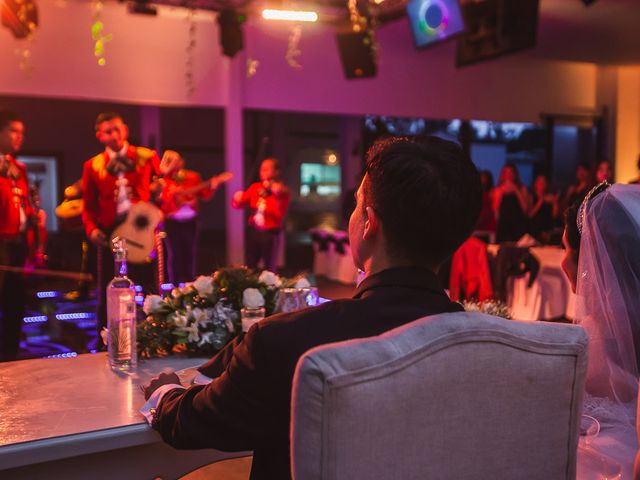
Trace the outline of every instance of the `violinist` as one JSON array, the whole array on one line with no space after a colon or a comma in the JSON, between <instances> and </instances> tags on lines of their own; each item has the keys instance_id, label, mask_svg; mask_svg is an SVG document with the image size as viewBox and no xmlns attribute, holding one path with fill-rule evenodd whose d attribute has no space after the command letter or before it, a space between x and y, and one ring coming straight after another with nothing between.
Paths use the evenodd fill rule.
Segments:
<instances>
[{"instance_id":1,"label":"violinist","mask_svg":"<svg viewBox=\"0 0 640 480\"><path fill-rule=\"evenodd\" d=\"M247 254L247 265L252 268L257 268L260 262L264 262L262 267L275 272L277 265L278 239L288 207L290 196L289 190L280 179L280 171L277 159L273 158L267 158L262 161L260 168L260 181L254 183L245 191L237 191L232 198L232 206L236 208L249 207L253 212L249 219L249 230Z\"/></svg>"},{"instance_id":2,"label":"violinist","mask_svg":"<svg viewBox=\"0 0 640 480\"><path fill-rule=\"evenodd\" d=\"M9 111L0 109L0 266L24 268L27 252L25 239L28 226L28 220L32 214L33 210L29 197L29 190L26 169L24 165L16 160L14 154L21 149L24 137L24 124L18 115ZM11 361L17 359L25 301L25 283L22 273L9 272L0 270L0 306L1 310L0 329L0 361Z\"/></svg>"}]
</instances>

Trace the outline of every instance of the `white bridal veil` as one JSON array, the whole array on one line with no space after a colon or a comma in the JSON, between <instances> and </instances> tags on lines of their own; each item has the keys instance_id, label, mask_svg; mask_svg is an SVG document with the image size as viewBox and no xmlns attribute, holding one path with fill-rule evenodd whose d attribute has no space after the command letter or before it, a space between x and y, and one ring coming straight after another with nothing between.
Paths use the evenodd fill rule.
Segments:
<instances>
[{"instance_id":1,"label":"white bridal veil","mask_svg":"<svg viewBox=\"0 0 640 480\"><path fill-rule=\"evenodd\" d=\"M577 284L576 323L580 323L587 331L589 336L589 361L586 390L585 413L598 418L603 424L612 423L635 428L635 414L638 391L638 370L640 347L640 186L615 184L589 201L583 212L578 212L579 221L582 225Z\"/></svg>"}]
</instances>

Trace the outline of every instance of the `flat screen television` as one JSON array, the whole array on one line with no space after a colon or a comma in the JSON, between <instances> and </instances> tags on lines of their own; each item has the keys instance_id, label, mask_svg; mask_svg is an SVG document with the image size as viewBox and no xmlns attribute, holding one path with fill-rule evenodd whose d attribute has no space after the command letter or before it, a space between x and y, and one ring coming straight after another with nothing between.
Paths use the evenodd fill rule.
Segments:
<instances>
[{"instance_id":1,"label":"flat screen television","mask_svg":"<svg viewBox=\"0 0 640 480\"><path fill-rule=\"evenodd\" d=\"M462 66L493 58L535 46L537 37L538 13L539 0L461 0L461 7L466 29L466 34L458 38L457 53L457 65Z\"/></svg>"},{"instance_id":2,"label":"flat screen television","mask_svg":"<svg viewBox=\"0 0 640 480\"><path fill-rule=\"evenodd\" d=\"M413 34L415 44L419 49L448 39L465 31L463 19L458 0L410 0L406 5L407 16L409 20Z\"/></svg>"}]
</instances>

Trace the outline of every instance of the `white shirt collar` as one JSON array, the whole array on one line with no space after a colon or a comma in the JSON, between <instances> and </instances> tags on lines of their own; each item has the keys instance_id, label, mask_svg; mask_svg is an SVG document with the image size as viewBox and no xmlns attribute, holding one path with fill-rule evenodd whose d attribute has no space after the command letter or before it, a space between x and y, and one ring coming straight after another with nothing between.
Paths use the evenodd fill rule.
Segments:
<instances>
[{"instance_id":1,"label":"white shirt collar","mask_svg":"<svg viewBox=\"0 0 640 480\"><path fill-rule=\"evenodd\" d=\"M109 156L109 160L118 157L122 157L126 156L126 153L129 145L128 142L124 142L123 146L121 150L117 152L114 151L108 147L106 147L106 151L108 156Z\"/></svg>"}]
</instances>

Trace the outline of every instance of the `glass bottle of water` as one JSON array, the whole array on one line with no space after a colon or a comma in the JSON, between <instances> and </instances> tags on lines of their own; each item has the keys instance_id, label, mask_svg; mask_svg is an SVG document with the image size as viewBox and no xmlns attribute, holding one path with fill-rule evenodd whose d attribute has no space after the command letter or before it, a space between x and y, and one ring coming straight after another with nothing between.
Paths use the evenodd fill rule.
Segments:
<instances>
[{"instance_id":1,"label":"glass bottle of water","mask_svg":"<svg viewBox=\"0 0 640 480\"><path fill-rule=\"evenodd\" d=\"M132 281L128 278L127 263L126 259L127 253L125 240L116 237L113 241L115 266L115 276L108 285L106 293L107 301L108 355L110 367L114 370L127 372L135 369L137 362L136 335L136 316L135 287Z\"/></svg>"}]
</instances>

